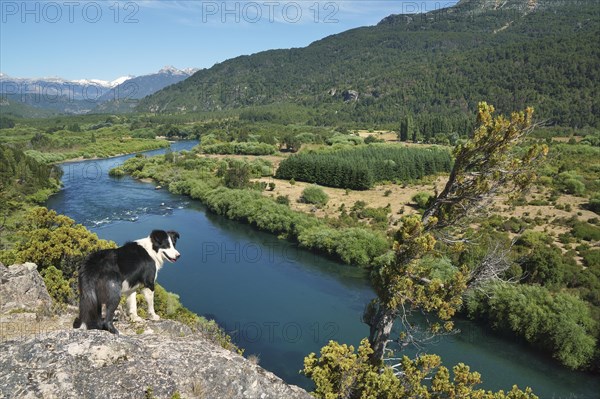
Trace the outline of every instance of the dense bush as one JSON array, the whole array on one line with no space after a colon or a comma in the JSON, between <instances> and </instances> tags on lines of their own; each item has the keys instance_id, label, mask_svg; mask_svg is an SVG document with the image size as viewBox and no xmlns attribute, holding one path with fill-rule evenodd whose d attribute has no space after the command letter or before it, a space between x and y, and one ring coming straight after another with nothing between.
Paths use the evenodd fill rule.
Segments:
<instances>
[{"instance_id":1,"label":"dense bush","mask_svg":"<svg viewBox=\"0 0 600 399\"><path fill-rule=\"evenodd\" d=\"M430 202L433 197L433 195L429 193L425 192L418 192L418 193L414 195L411 199L416 205L418 209L424 210L428 207Z\"/></svg>"},{"instance_id":2,"label":"dense bush","mask_svg":"<svg viewBox=\"0 0 600 399\"><path fill-rule=\"evenodd\" d=\"M588 205L587 204L588 209L598 214L600 214L600 194L594 194L590 199Z\"/></svg>"},{"instance_id":3,"label":"dense bush","mask_svg":"<svg viewBox=\"0 0 600 399\"><path fill-rule=\"evenodd\" d=\"M40 272L50 296L56 304L76 304L76 294L72 287L76 285L76 279L73 275L70 279L65 278L62 271L53 266L50 266Z\"/></svg>"},{"instance_id":4,"label":"dense bush","mask_svg":"<svg viewBox=\"0 0 600 399\"><path fill-rule=\"evenodd\" d=\"M593 250L588 250L584 251L581 253L583 260L584 265L590 268L596 268L600 270L600 249L597 249Z\"/></svg>"},{"instance_id":5,"label":"dense bush","mask_svg":"<svg viewBox=\"0 0 600 399\"><path fill-rule=\"evenodd\" d=\"M326 143L330 145L358 145L364 142L362 138L358 136L346 134L337 133L330 138L326 140Z\"/></svg>"},{"instance_id":6,"label":"dense bush","mask_svg":"<svg viewBox=\"0 0 600 399\"><path fill-rule=\"evenodd\" d=\"M528 387L524 392L515 385L506 395L504 391L494 392L474 388L482 381L479 373L471 371L468 365L460 363L452 368L452 373L448 368L443 366L440 357L436 355L424 354L412 359L405 355L400 359L395 360L396 366L373 364L369 357L373 352L368 339L364 338L355 352L354 347L331 340L328 344L321 349L320 356L312 353L305 357L303 373L315 382L315 391L311 393L315 398L324 399L358 398L371 399L389 399L422 398L436 399L449 398L506 399L538 399Z\"/></svg>"},{"instance_id":7,"label":"dense bush","mask_svg":"<svg viewBox=\"0 0 600 399\"><path fill-rule=\"evenodd\" d=\"M577 238L588 241L596 241L600 240L600 227L595 226L588 223L579 221L572 222L572 235Z\"/></svg>"},{"instance_id":8,"label":"dense bush","mask_svg":"<svg viewBox=\"0 0 600 399\"><path fill-rule=\"evenodd\" d=\"M469 317L487 320L493 328L514 334L537 346L550 351L556 359L569 368L578 369L587 367L594 356L596 341L594 334L597 322L592 318L588 305L578 298L566 293L553 293L544 287L527 285L493 284L482 290L473 290L464 301Z\"/></svg>"},{"instance_id":9,"label":"dense bush","mask_svg":"<svg viewBox=\"0 0 600 399\"><path fill-rule=\"evenodd\" d=\"M300 198L302 202L319 206L324 206L328 202L329 198L327 194L323 190L323 189L317 186L309 186L303 190Z\"/></svg>"},{"instance_id":10,"label":"dense bush","mask_svg":"<svg viewBox=\"0 0 600 399\"><path fill-rule=\"evenodd\" d=\"M581 181L577 179L571 178L564 180L564 186L567 193L580 196L584 194L585 192L585 184Z\"/></svg>"},{"instance_id":11,"label":"dense bush","mask_svg":"<svg viewBox=\"0 0 600 399\"><path fill-rule=\"evenodd\" d=\"M224 173L223 177L225 186L231 188L240 189L245 188L249 186L251 173L248 163L242 161L230 162L229 166Z\"/></svg>"},{"instance_id":12,"label":"dense bush","mask_svg":"<svg viewBox=\"0 0 600 399\"><path fill-rule=\"evenodd\" d=\"M270 155L275 153L277 149L274 145L256 142L221 142L213 144L201 146L202 151L207 154L246 155Z\"/></svg>"},{"instance_id":13,"label":"dense bush","mask_svg":"<svg viewBox=\"0 0 600 399\"><path fill-rule=\"evenodd\" d=\"M75 223L72 219L42 207L37 207L30 210L25 216L23 224L17 234L20 239L13 249L0 252L0 260L6 264L29 262L36 263L41 271L52 266L64 273L66 278L70 278L84 257L96 250L115 247L115 243L99 239L97 235L89 231L83 226Z\"/></svg>"},{"instance_id":14,"label":"dense bush","mask_svg":"<svg viewBox=\"0 0 600 399\"><path fill-rule=\"evenodd\" d=\"M575 263L574 259L563 254L560 249L553 243L553 239L544 233L530 230L526 230L515 243L514 249L518 264L521 266L523 274L521 278L524 282L546 285L560 286L567 282L572 280L573 276L580 270L580 266Z\"/></svg>"},{"instance_id":15,"label":"dense bush","mask_svg":"<svg viewBox=\"0 0 600 399\"><path fill-rule=\"evenodd\" d=\"M367 266L377 257L385 253L389 246L386 239L382 236L368 229L362 228L353 228L335 229L320 225L307 229L303 229L298 236L299 243L304 247L311 249L315 249L340 259L346 263Z\"/></svg>"},{"instance_id":16,"label":"dense bush","mask_svg":"<svg viewBox=\"0 0 600 399\"><path fill-rule=\"evenodd\" d=\"M452 164L449 152L441 149L433 148L410 148L380 144L371 145L312 153L302 153L292 156L281 162L275 177L288 180L292 179L319 184L325 186L364 190L370 188L374 183L382 181L409 180L417 179L440 172L449 172Z\"/></svg>"},{"instance_id":17,"label":"dense bush","mask_svg":"<svg viewBox=\"0 0 600 399\"><path fill-rule=\"evenodd\" d=\"M289 196L287 195L278 195L276 198L276 203L284 205L289 206L290 202Z\"/></svg>"},{"instance_id":18,"label":"dense bush","mask_svg":"<svg viewBox=\"0 0 600 399\"><path fill-rule=\"evenodd\" d=\"M367 229L340 229L336 230L326 227L325 223L309 215L294 211L287 206L276 202L264 197L258 192L247 190L233 190L223 187L211 188L203 182L188 182L191 187L188 191L192 197L202 200L211 211L231 219L245 222L264 230L296 240L306 248L319 250L345 262L366 266L376 257L385 252L389 245L384 237ZM328 233L335 237L332 243L328 237L323 236L315 237L316 232ZM182 186L187 184L182 182L170 188L181 192Z\"/></svg>"},{"instance_id":19,"label":"dense bush","mask_svg":"<svg viewBox=\"0 0 600 399\"><path fill-rule=\"evenodd\" d=\"M380 224L385 230L387 227L388 215L391 211L390 205L383 207L375 208L367 207L365 202L360 200L355 202L351 209L349 216L358 219L371 219L376 224ZM346 209L342 209L342 213L344 213Z\"/></svg>"},{"instance_id":20,"label":"dense bush","mask_svg":"<svg viewBox=\"0 0 600 399\"><path fill-rule=\"evenodd\" d=\"M108 174L112 177L122 177L126 175L126 174L125 170L121 167L116 167L111 169L110 169Z\"/></svg>"}]
</instances>

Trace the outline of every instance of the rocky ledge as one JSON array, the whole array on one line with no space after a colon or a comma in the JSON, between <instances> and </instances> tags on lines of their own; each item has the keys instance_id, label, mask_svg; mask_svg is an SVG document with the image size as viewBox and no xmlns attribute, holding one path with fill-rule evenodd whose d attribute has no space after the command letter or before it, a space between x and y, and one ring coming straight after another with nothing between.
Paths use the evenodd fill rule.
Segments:
<instances>
[{"instance_id":1,"label":"rocky ledge","mask_svg":"<svg viewBox=\"0 0 600 399\"><path fill-rule=\"evenodd\" d=\"M282 398L289 399L312 398L305 390L287 384L270 372L209 340L202 332L197 332L178 322L163 320L155 322L146 322L141 325L129 326L119 323L120 337L103 331L90 331L66 329L7 337L0 344L0 398L103 398L196 398L209 399L244 398L253 399ZM6 293L13 279L8 278L5 268L0 293ZM30 264L17 273L23 280L23 274L38 274ZM31 297L31 304L39 304L41 298L36 294ZM34 323L44 322L38 317L24 319ZM0 324L15 312L11 314L0 314ZM59 316L66 320L72 320L71 314ZM38 281L36 276L30 276L32 281Z\"/></svg>"}]
</instances>

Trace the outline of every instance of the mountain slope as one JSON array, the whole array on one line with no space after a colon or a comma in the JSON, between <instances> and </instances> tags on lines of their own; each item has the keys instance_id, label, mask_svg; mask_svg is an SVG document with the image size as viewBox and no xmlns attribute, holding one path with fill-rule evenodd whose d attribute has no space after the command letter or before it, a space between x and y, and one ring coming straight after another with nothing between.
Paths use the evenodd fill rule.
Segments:
<instances>
[{"instance_id":1,"label":"mountain slope","mask_svg":"<svg viewBox=\"0 0 600 399\"><path fill-rule=\"evenodd\" d=\"M179 82L191 76L196 70L181 70L168 66L155 73L131 78L114 87L99 98L99 102L104 102L114 100L124 100L139 99L152 94L168 86Z\"/></svg>"},{"instance_id":2,"label":"mountain slope","mask_svg":"<svg viewBox=\"0 0 600 399\"><path fill-rule=\"evenodd\" d=\"M44 112L36 112L32 109L42 110L51 113L60 113L79 114L89 112L96 104L99 98L115 86L124 81L126 78L119 78L112 82L93 79L69 80L55 77L45 78L14 78L4 74L0 74L0 94L3 103L11 103L15 108L19 108L24 112L24 116L38 117Z\"/></svg>"},{"instance_id":3,"label":"mountain slope","mask_svg":"<svg viewBox=\"0 0 600 399\"><path fill-rule=\"evenodd\" d=\"M198 72L185 81L169 87L141 101L138 110L156 112L183 112L226 109L284 102L291 102L315 108L313 123L359 122L380 123L397 121L402 114L431 112L443 114L471 113L480 100L487 100L506 112L532 105L537 108L539 116L551 123L572 126L599 125L600 102L594 94L598 92L600 52L595 44L600 33L597 22L600 4L596 2L549 0L463 0L454 7L420 15L391 15L375 26L354 29L316 41L306 48L268 51L232 59Z\"/></svg>"},{"instance_id":4,"label":"mountain slope","mask_svg":"<svg viewBox=\"0 0 600 399\"><path fill-rule=\"evenodd\" d=\"M183 81L192 75L198 69L190 69L180 70L171 66L167 66L156 73L132 78L114 87L99 98L96 107L92 109L92 112L99 113L121 113L132 112L137 105L139 99L152 94L170 85Z\"/></svg>"},{"instance_id":5,"label":"mountain slope","mask_svg":"<svg viewBox=\"0 0 600 399\"><path fill-rule=\"evenodd\" d=\"M20 103L39 109L56 113L79 114L91 112L107 112L130 111L136 105L138 100L163 88L186 79L196 71L191 69L181 70L171 67L165 67L156 73L137 77L127 76L119 78L111 82L93 79L69 80L58 78L42 78L36 79L14 78L0 73L0 94L6 102L16 105Z\"/></svg>"},{"instance_id":6,"label":"mountain slope","mask_svg":"<svg viewBox=\"0 0 600 399\"><path fill-rule=\"evenodd\" d=\"M44 118L48 117L57 114L51 110L47 109L37 108L20 101L4 96L0 97L0 116L28 117L33 118Z\"/></svg>"}]
</instances>

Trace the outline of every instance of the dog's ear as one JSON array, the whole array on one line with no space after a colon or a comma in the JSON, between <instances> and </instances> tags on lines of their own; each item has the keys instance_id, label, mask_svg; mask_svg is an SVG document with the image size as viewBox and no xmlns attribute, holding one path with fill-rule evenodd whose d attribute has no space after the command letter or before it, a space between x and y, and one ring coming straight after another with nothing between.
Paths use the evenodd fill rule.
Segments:
<instances>
[{"instance_id":1,"label":"dog's ear","mask_svg":"<svg viewBox=\"0 0 600 399\"><path fill-rule=\"evenodd\" d=\"M164 231L160 230L153 230L150 235L150 238L152 245L154 251L157 252L161 246L162 243L165 238L166 234Z\"/></svg>"},{"instance_id":2,"label":"dog's ear","mask_svg":"<svg viewBox=\"0 0 600 399\"><path fill-rule=\"evenodd\" d=\"M175 245L177 241L180 237L179 233L176 231L174 231L170 230L172 231L167 231L167 233L170 237L173 243L173 245Z\"/></svg>"}]
</instances>

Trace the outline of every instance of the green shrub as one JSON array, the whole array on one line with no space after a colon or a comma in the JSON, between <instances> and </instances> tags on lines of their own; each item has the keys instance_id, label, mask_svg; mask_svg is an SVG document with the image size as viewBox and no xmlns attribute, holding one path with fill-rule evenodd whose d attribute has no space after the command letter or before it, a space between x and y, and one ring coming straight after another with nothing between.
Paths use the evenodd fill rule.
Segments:
<instances>
[{"instance_id":1,"label":"green shrub","mask_svg":"<svg viewBox=\"0 0 600 399\"><path fill-rule=\"evenodd\" d=\"M581 255L583 259L583 262L586 267L592 268L599 268L600 270L600 250L598 249L587 249L589 250L582 251Z\"/></svg>"},{"instance_id":2,"label":"green shrub","mask_svg":"<svg viewBox=\"0 0 600 399\"><path fill-rule=\"evenodd\" d=\"M383 139L377 138L377 137L373 135L368 135L364 140L364 144L381 143L385 142L384 141Z\"/></svg>"},{"instance_id":3,"label":"green shrub","mask_svg":"<svg viewBox=\"0 0 600 399\"><path fill-rule=\"evenodd\" d=\"M588 209L595 213L600 214L600 194L594 194L590 199L588 205L587 204Z\"/></svg>"},{"instance_id":4,"label":"green shrub","mask_svg":"<svg viewBox=\"0 0 600 399\"><path fill-rule=\"evenodd\" d=\"M226 171L224 177L224 183L226 187L239 189L248 187L249 186L251 171L249 164L245 162L236 160L235 162L231 162L229 167Z\"/></svg>"},{"instance_id":5,"label":"green shrub","mask_svg":"<svg viewBox=\"0 0 600 399\"><path fill-rule=\"evenodd\" d=\"M566 171L561 173L557 176L556 181L557 185L565 192L571 194L580 196L584 194L586 190L586 187L583 181L583 177L575 171Z\"/></svg>"},{"instance_id":6,"label":"green shrub","mask_svg":"<svg viewBox=\"0 0 600 399\"><path fill-rule=\"evenodd\" d=\"M348 134L335 133L335 135L325 141L329 145L358 145L364 143L363 139L359 136Z\"/></svg>"},{"instance_id":7,"label":"green shrub","mask_svg":"<svg viewBox=\"0 0 600 399\"><path fill-rule=\"evenodd\" d=\"M419 192L412 197L412 201L416 204L419 209L423 210L427 209L431 201L434 197L432 194L425 192Z\"/></svg>"},{"instance_id":8,"label":"green shrub","mask_svg":"<svg viewBox=\"0 0 600 399\"><path fill-rule=\"evenodd\" d=\"M276 198L276 203L281 204L288 206L289 206L290 202L289 196L287 195L278 195Z\"/></svg>"},{"instance_id":9,"label":"green shrub","mask_svg":"<svg viewBox=\"0 0 600 399\"><path fill-rule=\"evenodd\" d=\"M385 253L389 246L386 239L379 234L371 230L363 228L353 228L337 229L321 226L314 226L316 227L302 230L298 238L299 243L306 248L313 248L336 257L349 264L353 264L361 266L367 266L377 257Z\"/></svg>"},{"instance_id":10,"label":"green shrub","mask_svg":"<svg viewBox=\"0 0 600 399\"><path fill-rule=\"evenodd\" d=\"M48 188L49 189L43 189L39 190L33 194L27 196L26 199L29 202L40 205L44 204L52 194L54 194L56 190Z\"/></svg>"},{"instance_id":11,"label":"green shrub","mask_svg":"<svg viewBox=\"0 0 600 399\"><path fill-rule=\"evenodd\" d=\"M600 240L600 227L595 226L585 222L577 221L573 223L572 232L573 236L577 238L582 239L588 241L596 241Z\"/></svg>"},{"instance_id":12,"label":"green shrub","mask_svg":"<svg viewBox=\"0 0 600 399\"><path fill-rule=\"evenodd\" d=\"M564 181L565 191L570 194L577 195L579 196L584 194L585 192L585 184L579 180L575 179L568 179Z\"/></svg>"},{"instance_id":13,"label":"green shrub","mask_svg":"<svg viewBox=\"0 0 600 399\"><path fill-rule=\"evenodd\" d=\"M549 204L549 202L545 200L537 199L535 200L529 201L528 205L533 206L548 206Z\"/></svg>"},{"instance_id":14,"label":"green shrub","mask_svg":"<svg viewBox=\"0 0 600 399\"><path fill-rule=\"evenodd\" d=\"M594 335L597 322L593 319L588 304L580 299L567 293L553 293L544 287L538 286L506 284L490 284L482 290L472 290L465 299L465 306L469 317L486 320L493 328L514 334L537 346L551 351L556 359L569 368L580 369L590 364L594 355L596 342Z\"/></svg>"},{"instance_id":15,"label":"green shrub","mask_svg":"<svg viewBox=\"0 0 600 399\"><path fill-rule=\"evenodd\" d=\"M76 278L72 276L69 280L65 278L62 271L53 266L50 266L40 272L50 296L56 304L74 304L76 301L76 294L72 288L76 283Z\"/></svg>"},{"instance_id":16,"label":"green shrub","mask_svg":"<svg viewBox=\"0 0 600 399\"><path fill-rule=\"evenodd\" d=\"M437 257L429 255L419 261L421 267L432 270L430 277L431 278L439 279L441 281L447 281L451 280L458 270L452 263L450 259L446 257Z\"/></svg>"},{"instance_id":17,"label":"green shrub","mask_svg":"<svg viewBox=\"0 0 600 399\"><path fill-rule=\"evenodd\" d=\"M274 145L256 142L220 142L215 144L203 145L201 147L202 151L207 154L217 154L258 155L270 155L275 153L277 149Z\"/></svg>"},{"instance_id":18,"label":"green shrub","mask_svg":"<svg viewBox=\"0 0 600 399\"><path fill-rule=\"evenodd\" d=\"M122 166L118 166L120 167L116 167L109 170L109 176L114 177L122 177L126 175L126 173Z\"/></svg>"},{"instance_id":19,"label":"green shrub","mask_svg":"<svg viewBox=\"0 0 600 399\"><path fill-rule=\"evenodd\" d=\"M300 198L302 202L319 206L323 206L327 203L329 199L328 195L324 192L322 188L315 186L309 186L303 190Z\"/></svg>"},{"instance_id":20,"label":"green shrub","mask_svg":"<svg viewBox=\"0 0 600 399\"><path fill-rule=\"evenodd\" d=\"M67 278L72 277L80 262L90 253L99 249L114 248L116 243L99 239L97 235L89 231L83 226L75 223L72 219L42 207L36 207L28 211L17 234L22 239L9 251L4 251L2 258L6 255L18 262L35 262L41 270L53 266L65 274Z\"/></svg>"}]
</instances>

